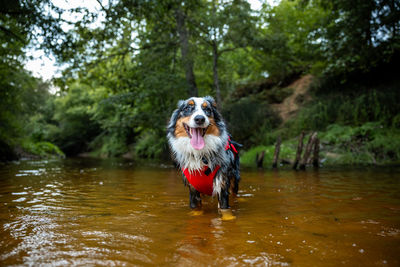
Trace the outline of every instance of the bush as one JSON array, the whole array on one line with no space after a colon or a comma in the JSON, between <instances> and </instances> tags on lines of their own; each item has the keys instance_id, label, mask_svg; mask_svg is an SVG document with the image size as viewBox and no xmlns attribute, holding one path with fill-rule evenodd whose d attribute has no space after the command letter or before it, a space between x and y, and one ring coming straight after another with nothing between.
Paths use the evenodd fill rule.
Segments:
<instances>
[{"instance_id":1,"label":"bush","mask_svg":"<svg viewBox=\"0 0 400 267\"><path fill-rule=\"evenodd\" d=\"M134 147L135 155L141 158L160 158L164 155L166 154L168 147L167 140L165 136L160 137L156 132L146 132L142 134L137 142Z\"/></svg>"},{"instance_id":2,"label":"bush","mask_svg":"<svg viewBox=\"0 0 400 267\"><path fill-rule=\"evenodd\" d=\"M284 99L293 94L294 90L294 89L289 87L283 88L277 87L279 86L274 86L274 87L268 90L265 90L261 92L258 96L259 98L268 102L269 103L281 103L285 100Z\"/></svg>"},{"instance_id":3,"label":"bush","mask_svg":"<svg viewBox=\"0 0 400 267\"><path fill-rule=\"evenodd\" d=\"M381 128L376 131L370 141L366 143L366 149L372 153L373 153L374 157L383 163L387 162L400 161L400 131L397 129L389 129Z\"/></svg>"},{"instance_id":4,"label":"bush","mask_svg":"<svg viewBox=\"0 0 400 267\"><path fill-rule=\"evenodd\" d=\"M400 131L397 129L385 127L378 122L369 122L357 127L345 126L336 124L329 126L326 132L319 133L321 141L324 146L325 155L327 158L327 164L344 164L348 165L359 164L382 164L392 162L400 161Z\"/></svg>"},{"instance_id":5,"label":"bush","mask_svg":"<svg viewBox=\"0 0 400 267\"><path fill-rule=\"evenodd\" d=\"M284 133L287 138L293 137L303 130L309 131L310 130L326 130L329 125L334 124L360 126L372 121L379 121L384 127L395 127L399 124L400 118L397 114L400 109L400 101L396 100L400 98L400 92L396 87L389 87L382 91L374 90L347 93L324 95L319 95L315 98L318 99L302 109L296 117L286 122L284 126ZM349 129L342 129L345 131Z\"/></svg>"},{"instance_id":6,"label":"bush","mask_svg":"<svg viewBox=\"0 0 400 267\"><path fill-rule=\"evenodd\" d=\"M247 147L253 145L262 143L265 136L265 132L268 132L279 124L279 117L272 111L267 103L250 97L239 100L238 102L228 103L224 106L222 113L227 123L228 129L234 140L235 140Z\"/></svg>"},{"instance_id":7,"label":"bush","mask_svg":"<svg viewBox=\"0 0 400 267\"><path fill-rule=\"evenodd\" d=\"M33 142L30 140L25 140L22 144L22 146L23 150L31 154L37 155L41 157L49 157L54 156L61 157L65 157L64 153L55 145L49 142Z\"/></svg>"},{"instance_id":8,"label":"bush","mask_svg":"<svg viewBox=\"0 0 400 267\"><path fill-rule=\"evenodd\" d=\"M325 143L330 144L337 144L350 142L352 138L353 132L354 132L352 127L348 126L342 126L337 124L333 124L327 127L327 131L324 133L319 134L319 138Z\"/></svg>"},{"instance_id":9,"label":"bush","mask_svg":"<svg viewBox=\"0 0 400 267\"><path fill-rule=\"evenodd\" d=\"M86 85L75 84L71 86L68 94L63 97L56 99L55 104L56 105L54 119L58 124L58 128L55 132L53 129L51 139L68 155L75 155L82 152L87 151L90 141L100 134L100 126L97 121L92 119L91 111L91 107L94 103L94 101L89 94L89 90Z\"/></svg>"},{"instance_id":10,"label":"bush","mask_svg":"<svg viewBox=\"0 0 400 267\"><path fill-rule=\"evenodd\" d=\"M124 134L118 134L117 132L113 132L108 134L104 133L99 135L90 143L89 148L94 150L94 155L102 157L114 157L119 156L127 152L128 152L128 146L126 143L126 139Z\"/></svg>"}]
</instances>

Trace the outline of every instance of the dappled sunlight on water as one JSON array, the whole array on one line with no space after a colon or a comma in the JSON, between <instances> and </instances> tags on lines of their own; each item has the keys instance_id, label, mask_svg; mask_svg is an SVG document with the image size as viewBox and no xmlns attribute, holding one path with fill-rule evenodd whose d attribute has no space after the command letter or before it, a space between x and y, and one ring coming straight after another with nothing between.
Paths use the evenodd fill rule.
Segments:
<instances>
[{"instance_id":1,"label":"dappled sunlight on water","mask_svg":"<svg viewBox=\"0 0 400 267\"><path fill-rule=\"evenodd\" d=\"M188 207L188 191L182 184L179 172L166 166L138 167L129 162L81 160L59 161L30 161L0 166L0 265L26 264L31 265L147 265L219 265L223 266L250 265L312 266L317 265L369 265L400 266L400 176L396 170L347 170L294 172L290 171L243 171L239 196L230 200L235 220L222 221L214 198L203 197L203 212L193 213Z\"/></svg>"}]
</instances>

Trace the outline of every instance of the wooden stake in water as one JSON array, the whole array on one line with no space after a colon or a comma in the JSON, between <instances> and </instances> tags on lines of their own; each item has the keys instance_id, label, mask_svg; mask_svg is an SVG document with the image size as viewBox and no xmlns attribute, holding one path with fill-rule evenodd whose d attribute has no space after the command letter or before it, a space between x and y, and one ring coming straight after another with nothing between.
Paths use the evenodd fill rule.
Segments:
<instances>
[{"instance_id":1,"label":"wooden stake in water","mask_svg":"<svg viewBox=\"0 0 400 267\"><path fill-rule=\"evenodd\" d=\"M306 132L302 131L299 137L299 141L297 149L296 156L293 166L293 169L296 170L301 157L302 152L303 148L303 138L304 140L305 133Z\"/></svg>"},{"instance_id":2,"label":"wooden stake in water","mask_svg":"<svg viewBox=\"0 0 400 267\"><path fill-rule=\"evenodd\" d=\"M263 162L265 154L265 151L262 151L259 155L257 152L256 159L256 164L258 168L263 168Z\"/></svg>"},{"instance_id":3,"label":"wooden stake in water","mask_svg":"<svg viewBox=\"0 0 400 267\"><path fill-rule=\"evenodd\" d=\"M320 142L318 138L315 138L314 145L313 162L313 167L315 168L319 168L319 148Z\"/></svg>"},{"instance_id":4,"label":"wooden stake in water","mask_svg":"<svg viewBox=\"0 0 400 267\"><path fill-rule=\"evenodd\" d=\"M272 167L277 169L279 156L281 143L281 138L282 137L278 136L277 141L275 148L273 159L273 162Z\"/></svg>"},{"instance_id":5,"label":"wooden stake in water","mask_svg":"<svg viewBox=\"0 0 400 267\"><path fill-rule=\"evenodd\" d=\"M317 132L313 132L310 136L305 149L305 152L301 161L300 160L300 164L299 169L304 170L306 169L306 165L310 156L311 152L311 151L313 147L314 142L317 136Z\"/></svg>"}]
</instances>

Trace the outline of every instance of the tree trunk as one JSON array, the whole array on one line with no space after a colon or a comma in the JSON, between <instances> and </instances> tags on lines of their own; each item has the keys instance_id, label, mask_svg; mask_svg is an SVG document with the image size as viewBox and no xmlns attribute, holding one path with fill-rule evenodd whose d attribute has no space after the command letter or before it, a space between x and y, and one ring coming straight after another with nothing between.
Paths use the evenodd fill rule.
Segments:
<instances>
[{"instance_id":1,"label":"tree trunk","mask_svg":"<svg viewBox=\"0 0 400 267\"><path fill-rule=\"evenodd\" d=\"M220 110L221 109L222 101L221 96L219 83L218 68L218 59L219 57L217 43L215 40L212 42L213 46L213 71L214 87L216 95L217 106Z\"/></svg>"},{"instance_id":2,"label":"tree trunk","mask_svg":"<svg viewBox=\"0 0 400 267\"><path fill-rule=\"evenodd\" d=\"M189 40L189 35L187 29L185 25L185 15L180 8L175 10L175 16L177 24L177 30L179 35L182 59L185 71L186 80L188 85L188 94L190 97L194 96L198 96L198 91L197 86L195 81L195 77L193 69L193 60L190 53Z\"/></svg>"},{"instance_id":3,"label":"tree trunk","mask_svg":"<svg viewBox=\"0 0 400 267\"><path fill-rule=\"evenodd\" d=\"M391 22L392 32L392 40L395 40L397 35L396 25L396 23L397 25L396 20L393 20L392 24ZM395 14L396 10L395 5L395 0L392 0L390 3L390 12L393 14Z\"/></svg>"},{"instance_id":4,"label":"tree trunk","mask_svg":"<svg viewBox=\"0 0 400 267\"><path fill-rule=\"evenodd\" d=\"M302 131L299 137L299 141L297 149L296 156L293 166L293 169L296 170L299 162L301 158L301 154L303 149L303 141L305 134L305 133L306 132Z\"/></svg>"},{"instance_id":5,"label":"tree trunk","mask_svg":"<svg viewBox=\"0 0 400 267\"><path fill-rule=\"evenodd\" d=\"M307 163L312 150L315 139L317 135L317 132L315 132L310 135L308 142L306 146L305 152L301 161L300 164L299 168L302 170L305 170L306 166Z\"/></svg>"},{"instance_id":6,"label":"tree trunk","mask_svg":"<svg viewBox=\"0 0 400 267\"><path fill-rule=\"evenodd\" d=\"M277 168L278 166L279 153L280 153L281 138L282 137L278 136L277 141L275 148L273 159L273 163L272 166L273 168Z\"/></svg>"}]
</instances>

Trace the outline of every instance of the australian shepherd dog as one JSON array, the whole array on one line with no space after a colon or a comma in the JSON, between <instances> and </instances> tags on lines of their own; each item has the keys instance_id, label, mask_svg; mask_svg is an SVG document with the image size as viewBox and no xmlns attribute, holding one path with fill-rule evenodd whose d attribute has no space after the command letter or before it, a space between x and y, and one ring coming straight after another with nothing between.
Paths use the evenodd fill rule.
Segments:
<instances>
[{"instance_id":1,"label":"australian shepherd dog","mask_svg":"<svg viewBox=\"0 0 400 267\"><path fill-rule=\"evenodd\" d=\"M239 157L237 149L240 145L231 140L223 120L216 107L216 103L212 97L208 96L202 98L194 97L184 100L178 101L178 107L173 113L170 119L167 129L167 138L175 161L183 173L183 180L185 185L189 187L190 208L195 209L201 207L201 194L217 196L218 200L219 208L223 210L229 209L229 192L237 194L240 177L239 166Z\"/></svg>"}]
</instances>

